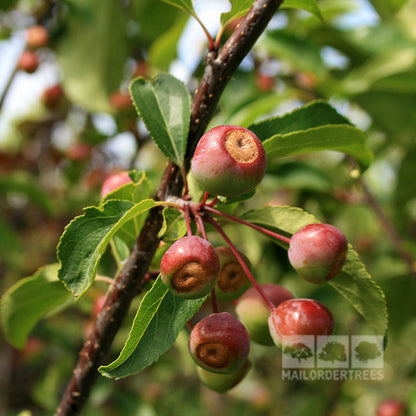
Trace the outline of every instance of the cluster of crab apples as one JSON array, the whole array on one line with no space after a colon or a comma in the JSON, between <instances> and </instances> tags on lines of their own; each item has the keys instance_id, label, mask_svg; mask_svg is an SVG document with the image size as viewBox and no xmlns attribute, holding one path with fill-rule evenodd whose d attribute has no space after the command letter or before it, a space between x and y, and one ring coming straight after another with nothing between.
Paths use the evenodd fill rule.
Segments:
<instances>
[{"instance_id":1,"label":"cluster of crab apples","mask_svg":"<svg viewBox=\"0 0 416 416\"><path fill-rule=\"evenodd\" d=\"M251 341L267 346L276 345L281 349L284 336L331 335L334 325L334 319L329 309L318 301L311 299L297 299L286 289L274 283L258 284L251 273L251 264L246 255L235 248L232 243L225 246L215 247L209 242L205 233L201 236L193 235L189 226L188 235L176 240L167 250L161 259L160 273L162 281L176 296L187 299L197 299L212 295L212 312L197 322L192 328L189 340L189 352L196 364L200 379L208 387L217 392L225 392L242 380L250 367L249 354ZM191 167L193 176L207 195L230 197L246 194L254 190L264 178L266 167L266 156L261 142L253 132L240 126L222 125L209 130L201 137L194 154ZM303 279L313 284L323 284L337 275L345 263L348 247L347 239L340 230L330 224L314 223L305 226L285 241L289 243L288 257L292 266ZM126 172L111 177L103 184L102 197L109 191L131 181ZM218 311L217 300L235 304L234 313ZM198 205L200 210L208 209L205 200Z\"/></svg>"}]
</instances>

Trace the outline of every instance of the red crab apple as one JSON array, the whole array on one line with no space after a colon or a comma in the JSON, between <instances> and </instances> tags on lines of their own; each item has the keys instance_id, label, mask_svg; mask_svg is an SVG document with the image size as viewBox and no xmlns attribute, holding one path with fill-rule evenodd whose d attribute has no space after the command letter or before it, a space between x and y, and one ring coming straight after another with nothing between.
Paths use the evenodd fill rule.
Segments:
<instances>
[{"instance_id":1,"label":"red crab apple","mask_svg":"<svg viewBox=\"0 0 416 416\"><path fill-rule=\"evenodd\" d=\"M130 95L128 91L117 91L113 93L112 93L110 97L109 96L110 105L116 110L126 110L132 108L132 100Z\"/></svg>"},{"instance_id":2,"label":"red crab apple","mask_svg":"<svg viewBox=\"0 0 416 416\"><path fill-rule=\"evenodd\" d=\"M61 86L62 85L57 84L47 88L42 92L41 99L42 102L45 106L46 107L51 109L56 107L63 96L63 90Z\"/></svg>"},{"instance_id":3,"label":"red crab apple","mask_svg":"<svg viewBox=\"0 0 416 416\"><path fill-rule=\"evenodd\" d=\"M33 25L26 30L26 43L27 47L35 49L42 47L47 45L49 41L49 34L47 30L44 26L40 25Z\"/></svg>"},{"instance_id":4,"label":"red crab apple","mask_svg":"<svg viewBox=\"0 0 416 416\"><path fill-rule=\"evenodd\" d=\"M120 171L122 172L115 173L106 178L102 185L101 192L101 197L103 198L108 194L113 191L126 184L132 182L132 180L127 171Z\"/></svg>"},{"instance_id":5,"label":"red crab apple","mask_svg":"<svg viewBox=\"0 0 416 416\"><path fill-rule=\"evenodd\" d=\"M404 416L406 411L406 407L404 403L401 401L394 399L387 399L379 403L379 404L376 411L376 415L379 416Z\"/></svg>"},{"instance_id":6,"label":"red crab apple","mask_svg":"<svg viewBox=\"0 0 416 416\"><path fill-rule=\"evenodd\" d=\"M245 326L252 340L262 345L270 346L274 344L273 340L270 334L268 320L270 313L270 309L263 298L255 287L250 287L239 299L235 309L238 317ZM276 307L283 302L293 298L292 293L281 286L273 283L260 284L260 286L266 296Z\"/></svg>"},{"instance_id":7,"label":"red crab apple","mask_svg":"<svg viewBox=\"0 0 416 416\"><path fill-rule=\"evenodd\" d=\"M301 341L301 337L305 335L328 335L332 334L334 324L334 320L332 315L328 308L316 300L308 299L293 299L282 302L276 309L272 311L268 320L270 332L274 342L278 347L282 347L283 336L295 336L292 340L296 343L296 336L300 336L299 341Z\"/></svg>"},{"instance_id":8,"label":"red crab apple","mask_svg":"<svg viewBox=\"0 0 416 416\"><path fill-rule=\"evenodd\" d=\"M218 300L223 301L229 301L237 299L250 285L250 282L245 272L230 248L227 246L215 247L215 249L220 259L220 270L218 280L215 289ZM238 251L244 262L250 268L250 263L247 257L242 252Z\"/></svg>"},{"instance_id":9,"label":"red crab apple","mask_svg":"<svg viewBox=\"0 0 416 416\"><path fill-rule=\"evenodd\" d=\"M32 73L35 72L39 65L39 61L38 56L36 52L29 50L25 50L27 51L23 51L19 58L17 65L17 68L28 73Z\"/></svg>"},{"instance_id":10,"label":"red crab apple","mask_svg":"<svg viewBox=\"0 0 416 416\"><path fill-rule=\"evenodd\" d=\"M211 292L214 287L218 277L220 266L219 258L213 246L206 240L197 236L187 236L181 238L173 243L165 253L162 258L160 265L160 271L162 280L168 288L178 296L189 299L201 298Z\"/></svg>"},{"instance_id":11,"label":"red crab apple","mask_svg":"<svg viewBox=\"0 0 416 416\"><path fill-rule=\"evenodd\" d=\"M202 136L197 145L193 158L191 167L193 175L203 190L211 194L229 197L237 196L250 192L260 183L264 176L266 167L266 156L262 144L255 134L249 130L242 127L229 125L223 125L212 128Z\"/></svg>"},{"instance_id":12,"label":"red crab apple","mask_svg":"<svg viewBox=\"0 0 416 416\"><path fill-rule=\"evenodd\" d=\"M219 393L224 393L234 387L243 380L246 375L251 367L251 363L248 359L239 370L229 374L224 374L214 373L210 371L206 370L199 366L197 368L197 372L200 379L204 385L210 389Z\"/></svg>"},{"instance_id":13,"label":"red crab apple","mask_svg":"<svg viewBox=\"0 0 416 416\"><path fill-rule=\"evenodd\" d=\"M328 224L317 223L315 224L310 224L302 228L291 237L288 253L289 261L300 276L306 281L317 284L322 284L336 276L341 271L346 259L348 248L348 243L344 234L337 228Z\"/></svg>"},{"instance_id":14,"label":"red crab apple","mask_svg":"<svg viewBox=\"0 0 416 416\"><path fill-rule=\"evenodd\" d=\"M217 373L226 374L230 374L239 370L247 360L250 348L250 340L246 329L242 323L235 317L227 312L210 314L195 325L191 332L189 340L189 350L192 357L196 364L206 370Z\"/></svg>"}]
</instances>

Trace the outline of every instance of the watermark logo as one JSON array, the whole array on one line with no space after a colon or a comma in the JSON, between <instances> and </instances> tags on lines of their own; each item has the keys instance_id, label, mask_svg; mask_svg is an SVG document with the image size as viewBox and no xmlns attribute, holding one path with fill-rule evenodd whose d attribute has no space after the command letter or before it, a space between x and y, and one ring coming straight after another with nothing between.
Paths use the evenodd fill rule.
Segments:
<instances>
[{"instance_id":1,"label":"watermark logo","mask_svg":"<svg viewBox=\"0 0 416 416\"><path fill-rule=\"evenodd\" d=\"M382 380L384 376L383 370L384 364L383 336L350 336L346 335L320 336L307 335L303 336L292 335L283 337L282 356L282 378L292 380L369 380L373 381Z\"/></svg>"}]
</instances>

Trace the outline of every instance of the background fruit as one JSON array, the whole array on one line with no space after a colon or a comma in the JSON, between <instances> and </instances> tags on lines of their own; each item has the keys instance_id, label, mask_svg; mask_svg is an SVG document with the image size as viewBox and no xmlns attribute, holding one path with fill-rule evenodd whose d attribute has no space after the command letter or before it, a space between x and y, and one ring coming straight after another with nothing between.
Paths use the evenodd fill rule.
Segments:
<instances>
[{"instance_id":1,"label":"background fruit","mask_svg":"<svg viewBox=\"0 0 416 416\"><path fill-rule=\"evenodd\" d=\"M201 187L211 194L229 197L236 196L250 192L259 184L264 176L266 167L266 157L262 144L254 133L242 127L227 125L221 125L213 128L205 133L198 142L192 161L192 171L195 178Z\"/></svg>"},{"instance_id":2,"label":"background fruit","mask_svg":"<svg viewBox=\"0 0 416 416\"><path fill-rule=\"evenodd\" d=\"M270 346L274 344L273 340L270 334L268 319L270 315L270 309L255 287L250 287L241 297L238 301L236 308L236 312L238 317L245 326L250 336L250 339L262 345ZM259 285L269 300L277 307L280 303L293 298L292 293L283 287L273 283L268 283Z\"/></svg>"},{"instance_id":3,"label":"background fruit","mask_svg":"<svg viewBox=\"0 0 416 416\"><path fill-rule=\"evenodd\" d=\"M197 368L198 375L203 384L209 388L219 393L224 393L234 387L243 380L245 376L251 367L251 363L248 359L241 368L235 372L228 374L224 374L214 373L203 368L199 366Z\"/></svg>"},{"instance_id":4,"label":"background fruit","mask_svg":"<svg viewBox=\"0 0 416 416\"><path fill-rule=\"evenodd\" d=\"M271 335L275 343L278 347L282 347L282 337L291 335L293 336L297 335L301 336L306 335L331 335L334 325L334 320L332 315L328 308L316 300L308 299L292 299L283 302L271 313L268 321Z\"/></svg>"},{"instance_id":5,"label":"background fruit","mask_svg":"<svg viewBox=\"0 0 416 416\"><path fill-rule=\"evenodd\" d=\"M27 47L36 49L37 48L42 47L47 45L49 41L49 34L47 30L44 26L40 25L35 25L30 27L26 31L26 43Z\"/></svg>"},{"instance_id":6,"label":"background fruit","mask_svg":"<svg viewBox=\"0 0 416 416\"><path fill-rule=\"evenodd\" d=\"M211 314L197 323L191 332L189 340L189 351L196 364L209 371L217 373L228 374L236 372L243 366L247 359L250 348L250 340L246 329L242 323L235 317L227 312Z\"/></svg>"},{"instance_id":7,"label":"background fruit","mask_svg":"<svg viewBox=\"0 0 416 416\"><path fill-rule=\"evenodd\" d=\"M123 171L111 175L104 181L101 190L101 197L103 198L109 193L128 183L132 182L132 180L129 175L127 171Z\"/></svg>"},{"instance_id":8,"label":"background fruit","mask_svg":"<svg viewBox=\"0 0 416 416\"><path fill-rule=\"evenodd\" d=\"M36 52L29 50L25 50L27 51L23 51L19 58L17 65L17 68L24 71L28 73L32 73L35 72L39 65L39 60L37 55Z\"/></svg>"},{"instance_id":9,"label":"background fruit","mask_svg":"<svg viewBox=\"0 0 416 416\"><path fill-rule=\"evenodd\" d=\"M166 286L178 296L190 299L200 298L208 294L214 287L217 280L220 267L218 255L212 245L206 240L197 236L188 236L175 241L162 258L160 266L161 277Z\"/></svg>"},{"instance_id":10,"label":"background fruit","mask_svg":"<svg viewBox=\"0 0 416 416\"><path fill-rule=\"evenodd\" d=\"M348 249L348 243L344 234L337 228L328 224L309 224L301 229L292 236L288 252L289 260L299 275L305 280L312 283L321 284L331 279L339 273L344 265Z\"/></svg>"},{"instance_id":11,"label":"background fruit","mask_svg":"<svg viewBox=\"0 0 416 416\"><path fill-rule=\"evenodd\" d=\"M404 403L398 400L392 399L386 399L379 404L376 411L376 415L379 416L404 416L406 411L406 407Z\"/></svg>"},{"instance_id":12,"label":"background fruit","mask_svg":"<svg viewBox=\"0 0 416 416\"><path fill-rule=\"evenodd\" d=\"M215 249L219 257L220 263L220 271L216 286L215 287L217 298L222 301L230 301L236 299L249 287L251 283L243 269L231 250L228 246L223 246L221 247L216 247ZM245 264L250 268L250 263L247 257L239 251L240 254Z\"/></svg>"}]
</instances>

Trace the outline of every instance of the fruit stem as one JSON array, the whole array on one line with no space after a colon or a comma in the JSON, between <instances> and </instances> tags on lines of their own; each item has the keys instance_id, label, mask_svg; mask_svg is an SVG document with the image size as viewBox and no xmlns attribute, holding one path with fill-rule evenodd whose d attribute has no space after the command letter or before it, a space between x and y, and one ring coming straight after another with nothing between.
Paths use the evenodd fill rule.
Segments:
<instances>
[{"instance_id":1,"label":"fruit stem","mask_svg":"<svg viewBox=\"0 0 416 416\"><path fill-rule=\"evenodd\" d=\"M214 314L215 313L219 313L219 309L216 295L215 288L211 291L212 309Z\"/></svg>"},{"instance_id":2,"label":"fruit stem","mask_svg":"<svg viewBox=\"0 0 416 416\"><path fill-rule=\"evenodd\" d=\"M205 206L206 202L209 197L209 193L205 191L204 195L199 205L199 209L201 209Z\"/></svg>"},{"instance_id":3,"label":"fruit stem","mask_svg":"<svg viewBox=\"0 0 416 416\"><path fill-rule=\"evenodd\" d=\"M217 221L208 214L206 214L205 218L207 222L209 222L218 232L226 242L237 259L242 268L249 279L253 285L265 301L271 312L275 309L275 305L269 300L265 293L257 282L247 266L243 259L234 245Z\"/></svg>"},{"instance_id":4,"label":"fruit stem","mask_svg":"<svg viewBox=\"0 0 416 416\"><path fill-rule=\"evenodd\" d=\"M188 236L192 236L192 230L190 220L190 209L189 205L185 205L184 209L185 217L185 221L186 225L187 233Z\"/></svg>"},{"instance_id":5,"label":"fruit stem","mask_svg":"<svg viewBox=\"0 0 416 416\"><path fill-rule=\"evenodd\" d=\"M208 205L205 205L205 210L217 215L224 217L225 217L234 221L250 227L265 234L277 239L285 243L290 244L290 238L274 232L265 228L251 223L234 216L215 209Z\"/></svg>"},{"instance_id":6,"label":"fruit stem","mask_svg":"<svg viewBox=\"0 0 416 416\"><path fill-rule=\"evenodd\" d=\"M200 215L196 213L195 218L197 225L201 232L204 239L208 240L208 238L205 227L204 223Z\"/></svg>"}]
</instances>

